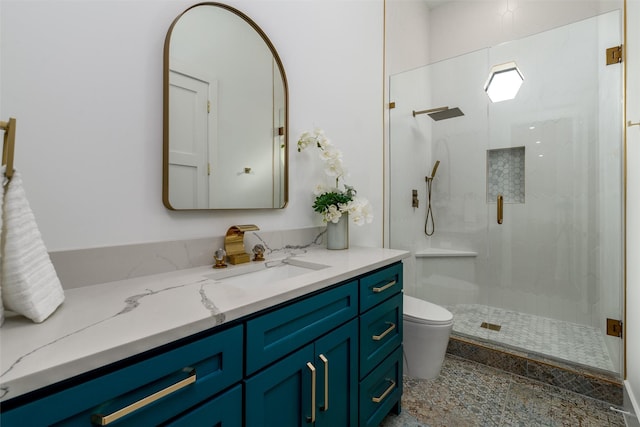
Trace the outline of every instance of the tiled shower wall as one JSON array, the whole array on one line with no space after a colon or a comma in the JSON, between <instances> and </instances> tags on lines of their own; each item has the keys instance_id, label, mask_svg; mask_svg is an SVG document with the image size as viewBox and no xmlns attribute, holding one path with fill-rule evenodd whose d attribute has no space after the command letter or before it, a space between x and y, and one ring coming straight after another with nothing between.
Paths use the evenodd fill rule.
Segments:
<instances>
[{"instance_id":1,"label":"tiled shower wall","mask_svg":"<svg viewBox=\"0 0 640 427\"><path fill-rule=\"evenodd\" d=\"M495 203L499 194L503 195L505 203L525 203L525 147L516 147L512 148L487 150L487 203Z\"/></svg>"}]
</instances>

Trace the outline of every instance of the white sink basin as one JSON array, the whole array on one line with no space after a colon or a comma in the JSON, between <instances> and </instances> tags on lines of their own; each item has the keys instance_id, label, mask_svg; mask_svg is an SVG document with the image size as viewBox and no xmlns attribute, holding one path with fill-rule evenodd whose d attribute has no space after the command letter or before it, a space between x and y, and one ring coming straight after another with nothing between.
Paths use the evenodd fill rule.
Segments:
<instances>
[{"instance_id":1,"label":"white sink basin","mask_svg":"<svg viewBox=\"0 0 640 427\"><path fill-rule=\"evenodd\" d=\"M219 269L204 277L225 283L237 283L241 281L250 284L266 284L281 280L295 277L329 267L330 266L296 259L288 258L288 259L257 262Z\"/></svg>"}]
</instances>

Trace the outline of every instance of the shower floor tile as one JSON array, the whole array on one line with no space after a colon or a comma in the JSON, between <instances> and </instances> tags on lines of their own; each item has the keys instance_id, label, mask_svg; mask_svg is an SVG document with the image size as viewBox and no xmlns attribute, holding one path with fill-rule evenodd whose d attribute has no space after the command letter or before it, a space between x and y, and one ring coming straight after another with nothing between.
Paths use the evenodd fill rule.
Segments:
<instances>
[{"instance_id":1,"label":"shower floor tile","mask_svg":"<svg viewBox=\"0 0 640 427\"><path fill-rule=\"evenodd\" d=\"M447 354L439 377L433 380L421 380L404 377L402 404L402 414L398 416L391 414L385 418L380 427L496 427L519 426L563 426L624 427L624 420L620 414L609 409L610 404L549 385L508 373L501 370Z\"/></svg>"},{"instance_id":2,"label":"shower floor tile","mask_svg":"<svg viewBox=\"0 0 640 427\"><path fill-rule=\"evenodd\" d=\"M459 334L503 344L507 346L564 360L574 363L608 371L614 371L614 367L601 332L596 328L508 310L504 309L476 304L460 304L446 307L454 314L454 332ZM492 330L481 327L482 321L502 326L499 331Z\"/></svg>"}]
</instances>

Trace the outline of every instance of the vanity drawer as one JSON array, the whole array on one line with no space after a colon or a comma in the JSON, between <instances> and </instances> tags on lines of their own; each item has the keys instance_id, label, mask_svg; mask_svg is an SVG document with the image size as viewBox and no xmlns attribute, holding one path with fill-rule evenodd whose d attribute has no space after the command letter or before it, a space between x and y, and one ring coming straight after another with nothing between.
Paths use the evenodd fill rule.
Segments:
<instances>
[{"instance_id":1,"label":"vanity drawer","mask_svg":"<svg viewBox=\"0 0 640 427\"><path fill-rule=\"evenodd\" d=\"M358 281L354 280L343 285L268 313L247 321L246 326L246 375L250 375L267 365L288 354L358 315Z\"/></svg>"},{"instance_id":2,"label":"vanity drawer","mask_svg":"<svg viewBox=\"0 0 640 427\"><path fill-rule=\"evenodd\" d=\"M403 297L403 293L397 293L396 295L360 316L360 330L359 334L360 346L360 378L364 377L393 351L397 347L402 343L403 315L402 309Z\"/></svg>"},{"instance_id":3,"label":"vanity drawer","mask_svg":"<svg viewBox=\"0 0 640 427\"><path fill-rule=\"evenodd\" d=\"M359 427L375 427L379 426L383 419L395 405L398 405L398 413L402 391L402 347L398 347L395 351L378 366L373 372L360 382L360 395L359 410L360 416Z\"/></svg>"},{"instance_id":4,"label":"vanity drawer","mask_svg":"<svg viewBox=\"0 0 640 427\"><path fill-rule=\"evenodd\" d=\"M241 325L185 345L96 378L41 399L2 413L2 426L43 425L85 426L92 425L106 425L110 420L115 425L156 425L192 407L242 379L242 363L243 329Z\"/></svg>"},{"instance_id":5,"label":"vanity drawer","mask_svg":"<svg viewBox=\"0 0 640 427\"><path fill-rule=\"evenodd\" d=\"M403 268L402 263L397 263L393 265L363 277L360 280L360 312L364 312L379 303L402 290L403 284L402 280Z\"/></svg>"}]
</instances>

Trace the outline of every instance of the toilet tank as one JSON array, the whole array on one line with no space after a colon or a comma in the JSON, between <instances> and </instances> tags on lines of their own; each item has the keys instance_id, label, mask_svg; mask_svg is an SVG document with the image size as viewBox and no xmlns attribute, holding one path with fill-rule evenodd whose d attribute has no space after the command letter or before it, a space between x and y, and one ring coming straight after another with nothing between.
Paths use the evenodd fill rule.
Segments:
<instances>
[{"instance_id":1,"label":"toilet tank","mask_svg":"<svg viewBox=\"0 0 640 427\"><path fill-rule=\"evenodd\" d=\"M417 297L439 305L450 306L458 304L474 304L479 302L479 290L476 280L476 272L475 268L477 253L472 251L462 251L447 249L428 248L416 252L416 289L415 293Z\"/></svg>"}]
</instances>

